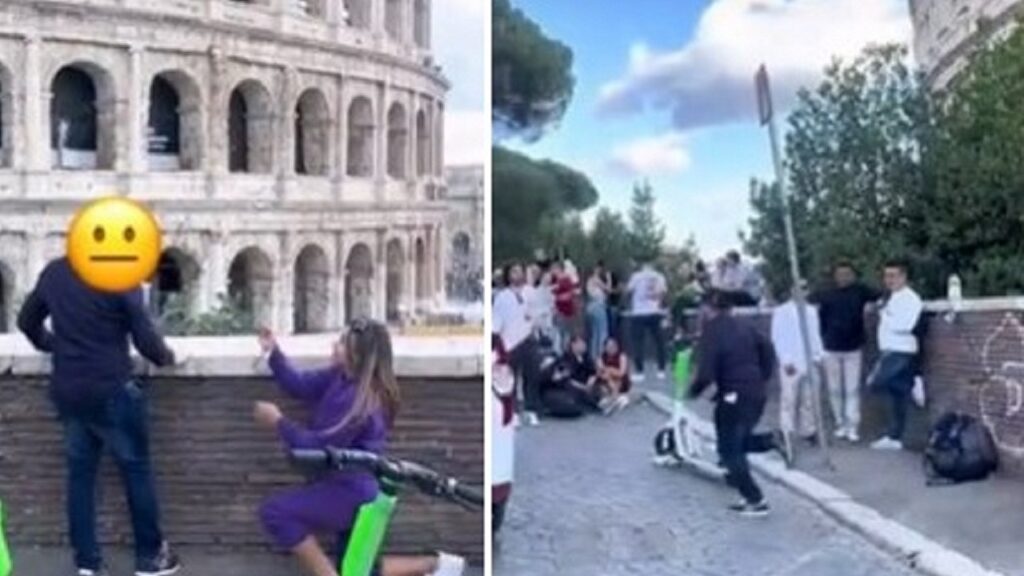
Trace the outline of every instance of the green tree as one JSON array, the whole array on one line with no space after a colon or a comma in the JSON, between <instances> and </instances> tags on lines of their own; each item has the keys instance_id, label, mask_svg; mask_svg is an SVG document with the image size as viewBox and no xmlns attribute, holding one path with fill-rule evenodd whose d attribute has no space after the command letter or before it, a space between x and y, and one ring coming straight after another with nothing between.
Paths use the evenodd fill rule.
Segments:
<instances>
[{"instance_id":1,"label":"green tree","mask_svg":"<svg viewBox=\"0 0 1024 576\"><path fill-rule=\"evenodd\" d=\"M785 146L792 217L803 274L813 282L822 278L837 259L848 259L871 277L887 259L897 256L910 258L918 272L917 285L933 295L942 283L940 267L928 246L926 223L931 197L927 164L934 128L930 98L918 78L909 68L906 48L891 45L870 47L850 63L837 61L826 68L823 82L813 90L800 90L795 108L789 117ZM783 208L776 186L756 181L751 184L750 200L753 211L749 234L743 238L747 251L765 260L764 274L770 288L776 291L789 283L789 264L783 224Z\"/></svg>"},{"instance_id":2,"label":"green tree","mask_svg":"<svg viewBox=\"0 0 1024 576\"><path fill-rule=\"evenodd\" d=\"M631 241L630 231L621 214L606 207L601 207L595 215L589 235L589 245L594 254L594 261L602 260L608 269L624 275L629 268L631 257L630 251Z\"/></svg>"},{"instance_id":3,"label":"green tree","mask_svg":"<svg viewBox=\"0 0 1024 576\"><path fill-rule=\"evenodd\" d=\"M1024 31L1019 27L1007 39L975 54L965 74L958 79L939 108L939 135L934 150L932 166L935 174L934 194L926 223L930 242L950 270L958 272L963 277L965 294L982 295L1021 294L1024 289L1024 153Z\"/></svg>"},{"instance_id":4,"label":"green tree","mask_svg":"<svg viewBox=\"0 0 1024 576\"><path fill-rule=\"evenodd\" d=\"M654 209L656 199L652 188L647 181L634 185L631 208L629 213L630 225L630 252L632 257L639 261L653 262L661 255L665 236L665 230L663 225L656 216Z\"/></svg>"},{"instance_id":5,"label":"green tree","mask_svg":"<svg viewBox=\"0 0 1024 576\"><path fill-rule=\"evenodd\" d=\"M494 0L492 18L492 118L496 133L508 132L530 141L538 139L544 132L562 118L573 95L574 79L571 72L573 57L572 51L565 45L545 35L539 26L520 10L512 6L510 0Z\"/></svg>"},{"instance_id":6,"label":"green tree","mask_svg":"<svg viewBox=\"0 0 1024 576\"><path fill-rule=\"evenodd\" d=\"M531 258L534 248L552 248L541 235L544 227L550 228L563 218L583 211L597 202L598 193L586 176L566 166L547 160L538 161L516 152L497 146L492 149L493 216L492 241L494 263L498 264L514 259Z\"/></svg>"}]
</instances>

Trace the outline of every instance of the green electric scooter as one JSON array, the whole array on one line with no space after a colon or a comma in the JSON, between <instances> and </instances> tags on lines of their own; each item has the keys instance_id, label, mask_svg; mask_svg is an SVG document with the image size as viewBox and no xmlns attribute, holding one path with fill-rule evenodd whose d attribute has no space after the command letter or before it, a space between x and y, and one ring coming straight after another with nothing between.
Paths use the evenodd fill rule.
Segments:
<instances>
[{"instance_id":1,"label":"green electric scooter","mask_svg":"<svg viewBox=\"0 0 1024 576\"><path fill-rule=\"evenodd\" d=\"M12 569L12 562L4 533L4 511L2 502L0 502L0 576L10 576Z\"/></svg>"},{"instance_id":2,"label":"green electric scooter","mask_svg":"<svg viewBox=\"0 0 1024 576\"><path fill-rule=\"evenodd\" d=\"M403 489L410 486L429 496L446 500L472 510L480 509L485 504L482 493L459 482L413 462L391 459L370 452L340 449L320 450L295 450L290 453L293 460L302 467L314 466L321 469L370 472L378 479L380 489L376 499L362 506L358 511L351 530L339 535L338 548L339 574L346 576L377 576L380 552L400 494Z\"/></svg>"}]
</instances>

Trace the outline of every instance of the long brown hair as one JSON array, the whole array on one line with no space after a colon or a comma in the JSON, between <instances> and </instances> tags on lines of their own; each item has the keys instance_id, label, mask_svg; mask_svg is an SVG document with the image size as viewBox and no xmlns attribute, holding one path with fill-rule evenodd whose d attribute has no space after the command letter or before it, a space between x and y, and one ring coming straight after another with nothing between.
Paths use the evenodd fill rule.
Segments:
<instances>
[{"instance_id":1,"label":"long brown hair","mask_svg":"<svg viewBox=\"0 0 1024 576\"><path fill-rule=\"evenodd\" d=\"M342 338L345 347L346 371L354 380L356 395L352 408L338 423L324 434L331 435L354 423L363 421L376 410L383 408L388 428L392 426L400 406L400 393L394 372L392 344L388 330L382 323L361 319L357 319L351 323Z\"/></svg>"}]
</instances>

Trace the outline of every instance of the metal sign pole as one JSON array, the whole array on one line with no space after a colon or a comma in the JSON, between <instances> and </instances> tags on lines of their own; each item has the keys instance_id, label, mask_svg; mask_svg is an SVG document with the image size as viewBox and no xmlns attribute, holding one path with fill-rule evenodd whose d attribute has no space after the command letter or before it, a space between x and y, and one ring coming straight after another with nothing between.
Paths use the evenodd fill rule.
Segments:
<instances>
[{"instance_id":1,"label":"metal sign pole","mask_svg":"<svg viewBox=\"0 0 1024 576\"><path fill-rule=\"evenodd\" d=\"M762 65L758 71L756 78L758 100L761 123L768 126L772 154L777 184L783 207L784 225L786 234L793 286L792 297L796 303L808 384L810 389L817 425L818 441L823 453L826 467L832 469L828 440L825 430L821 399L821 386L820 375L814 363L814 355L810 343L805 294L801 276L787 188L785 171L779 145L775 117L772 105L770 82L766 67Z\"/></svg>"}]
</instances>

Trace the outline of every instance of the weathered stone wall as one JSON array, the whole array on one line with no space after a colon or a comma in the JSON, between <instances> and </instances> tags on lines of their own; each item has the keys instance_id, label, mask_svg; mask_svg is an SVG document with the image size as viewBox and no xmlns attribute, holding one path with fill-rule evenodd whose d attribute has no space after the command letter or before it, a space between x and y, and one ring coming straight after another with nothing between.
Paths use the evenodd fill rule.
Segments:
<instances>
[{"instance_id":1,"label":"weathered stone wall","mask_svg":"<svg viewBox=\"0 0 1024 576\"><path fill-rule=\"evenodd\" d=\"M274 491L301 484L303 478L290 468L274 435L257 426L252 419L252 403L258 399L279 401L289 415L299 417L303 414L297 405L282 398L268 378L157 378L148 381L152 427L152 450L165 529L172 542L216 548L267 550L267 543L254 513L262 500ZM39 377L0 376L0 488L7 515L6 530L13 545L66 544L64 508L65 481L60 429L46 395L46 386ZM481 487L484 481L483 388L480 378L418 379L402 379L403 409L392 438L392 455L417 461ZM387 549L412 552L441 548L482 560L484 527L483 512L468 512L458 507L411 494L401 502ZM103 542L131 543L131 532L120 482L110 458L104 460L99 522Z\"/></svg>"},{"instance_id":2,"label":"weathered stone wall","mask_svg":"<svg viewBox=\"0 0 1024 576\"><path fill-rule=\"evenodd\" d=\"M17 305L48 259L64 254L64 232L81 201L118 192L149 203L156 213L177 267L195 271L188 278L194 311L208 310L217 303L217 295L229 292L231 262L245 250L268 267L270 307L259 310L262 320L283 332L293 329L296 309L325 309L316 329L334 329L353 314L349 307L383 318L387 309L388 275L401 281L394 293L405 310L427 309L443 298L446 250L443 156L444 97L448 85L430 53L428 0L391 2L386 14L383 0L352 1L353 14L345 14L340 1L301 4L288 0L246 3L223 0L71 0L16 0L0 3L0 257L0 326L10 326ZM96 90L96 168L68 169L59 163L61 153L51 147L53 80L67 66L86 74ZM149 152L148 130L153 81L166 80L179 99L180 150L172 168ZM245 96L249 172L230 171L229 103L236 92ZM297 256L308 247L321 255L328 276L311 302L296 302ZM350 174L346 156L361 143L371 165L366 174ZM400 242L400 259L386 260L384 245ZM356 100L369 103L367 118L351 117ZM387 174L388 154L403 169L399 178ZM297 170L296 157L300 148L310 170ZM368 267L352 258L369 250ZM388 112L394 110L396 121L388 124Z\"/></svg>"}]
</instances>

